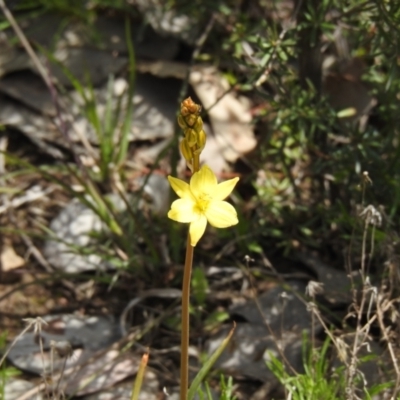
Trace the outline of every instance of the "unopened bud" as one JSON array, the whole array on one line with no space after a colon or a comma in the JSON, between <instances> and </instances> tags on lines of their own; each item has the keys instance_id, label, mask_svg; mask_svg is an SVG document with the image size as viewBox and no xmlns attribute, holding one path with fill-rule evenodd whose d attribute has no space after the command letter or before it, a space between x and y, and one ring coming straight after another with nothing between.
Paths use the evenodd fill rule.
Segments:
<instances>
[{"instance_id":1,"label":"unopened bud","mask_svg":"<svg viewBox=\"0 0 400 400\"><path fill-rule=\"evenodd\" d=\"M184 100L181 104L181 113L185 116L189 114L199 114L201 111L201 106L194 103L190 96L188 98Z\"/></svg>"},{"instance_id":2,"label":"unopened bud","mask_svg":"<svg viewBox=\"0 0 400 400\"><path fill-rule=\"evenodd\" d=\"M193 159L193 153L191 148L188 144L187 140L185 139L184 139L180 142L179 147L180 145L180 150L183 156L188 163L191 163Z\"/></svg>"},{"instance_id":3,"label":"unopened bud","mask_svg":"<svg viewBox=\"0 0 400 400\"><path fill-rule=\"evenodd\" d=\"M207 138L206 134L204 130L201 130L197 135L197 141L198 149L200 152L204 149L206 142L206 138Z\"/></svg>"},{"instance_id":4,"label":"unopened bud","mask_svg":"<svg viewBox=\"0 0 400 400\"><path fill-rule=\"evenodd\" d=\"M201 117L197 117L195 123L193 125L193 129L197 131L195 132L200 132L203 128L203 122Z\"/></svg>"},{"instance_id":5,"label":"unopened bud","mask_svg":"<svg viewBox=\"0 0 400 400\"><path fill-rule=\"evenodd\" d=\"M205 146L206 140L206 135L203 129L203 123L202 119L199 115L201 111L201 106L193 102L193 100L189 97L181 103L181 111L177 118L179 126L184 130L184 138L179 145L181 151L187 162L188 165L191 170L194 164L198 168L200 154Z\"/></svg>"},{"instance_id":6,"label":"unopened bud","mask_svg":"<svg viewBox=\"0 0 400 400\"><path fill-rule=\"evenodd\" d=\"M182 116L184 116L184 117L190 114L190 112L188 108L183 105L183 102L181 108L181 110L180 111Z\"/></svg>"},{"instance_id":7,"label":"unopened bud","mask_svg":"<svg viewBox=\"0 0 400 400\"><path fill-rule=\"evenodd\" d=\"M195 130L189 128L185 130L185 139L186 139L189 146L192 147L196 145L197 143L197 135Z\"/></svg>"},{"instance_id":8,"label":"unopened bud","mask_svg":"<svg viewBox=\"0 0 400 400\"><path fill-rule=\"evenodd\" d=\"M178 115L177 122L178 120L178 125L179 125L181 129L186 129L187 127L187 125L183 116L182 115Z\"/></svg>"},{"instance_id":9,"label":"unopened bud","mask_svg":"<svg viewBox=\"0 0 400 400\"><path fill-rule=\"evenodd\" d=\"M188 126L192 128L193 128L197 121L198 117L196 114L190 114L185 117L185 121L187 125Z\"/></svg>"}]
</instances>

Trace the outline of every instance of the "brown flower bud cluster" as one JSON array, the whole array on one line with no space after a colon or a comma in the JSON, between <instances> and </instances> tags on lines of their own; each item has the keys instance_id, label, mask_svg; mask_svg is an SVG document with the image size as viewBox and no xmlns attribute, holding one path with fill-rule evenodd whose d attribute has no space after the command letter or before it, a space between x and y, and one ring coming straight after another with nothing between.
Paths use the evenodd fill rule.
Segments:
<instances>
[{"instance_id":1,"label":"brown flower bud cluster","mask_svg":"<svg viewBox=\"0 0 400 400\"><path fill-rule=\"evenodd\" d=\"M204 148L206 141L206 134L203 129L203 122L200 116L201 110L201 106L193 102L193 100L189 97L181 103L181 109L178 118L178 123L184 132L184 137L180 143L180 150L187 162L188 167L195 173L199 167L199 157L201 152Z\"/></svg>"}]
</instances>

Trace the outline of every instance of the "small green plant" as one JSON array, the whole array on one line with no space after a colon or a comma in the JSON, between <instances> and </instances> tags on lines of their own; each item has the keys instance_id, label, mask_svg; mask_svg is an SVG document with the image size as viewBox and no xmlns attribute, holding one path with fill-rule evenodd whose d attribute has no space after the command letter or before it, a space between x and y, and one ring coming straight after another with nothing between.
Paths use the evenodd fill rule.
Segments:
<instances>
[{"instance_id":1,"label":"small green plant","mask_svg":"<svg viewBox=\"0 0 400 400\"><path fill-rule=\"evenodd\" d=\"M267 364L270 369L284 387L287 394L287 398L294 400L341 400L347 398L348 389L345 374L345 365L335 368L331 368L332 363L329 356L331 341L328 336L320 348L310 348L310 344L304 335L303 342L303 365L304 371L293 374L288 372L283 362L270 353L270 360ZM393 382L387 382L379 384L375 384L368 388L364 387L362 391L366 399L371 399L375 396L387 392L388 389L393 388ZM360 359L360 363L371 361L371 355Z\"/></svg>"},{"instance_id":2,"label":"small green plant","mask_svg":"<svg viewBox=\"0 0 400 400\"><path fill-rule=\"evenodd\" d=\"M109 183L119 174L126 160L129 140L129 135L132 123L133 105L133 96L135 84L135 59L133 45L131 39L130 25L126 21L126 35L129 53L129 78L126 86L121 81L120 93L115 94L116 88L114 76L109 77L106 94L105 103L105 108L103 112L99 112L95 91L88 78L88 82L84 85L70 73L71 72L49 54L47 55L53 62L57 63L80 96L83 103L82 111L95 134L99 147L99 155L94 157L99 172L98 176L93 175L94 180L104 183ZM92 155L97 154L93 149L89 149ZM85 146L90 147L89 143Z\"/></svg>"},{"instance_id":3,"label":"small green plant","mask_svg":"<svg viewBox=\"0 0 400 400\"><path fill-rule=\"evenodd\" d=\"M329 377L329 362L327 354L329 348L330 340L326 340L320 349L309 349L309 344L304 338L303 343L303 362L304 372L293 375L286 371L285 364L271 354L268 366L284 387L291 399L296 400L318 400L322 399L331 400L338 400L343 398L344 390L344 380L343 375L339 369L335 373L335 377Z\"/></svg>"},{"instance_id":4,"label":"small green plant","mask_svg":"<svg viewBox=\"0 0 400 400\"><path fill-rule=\"evenodd\" d=\"M223 375L221 375L220 381L221 395L220 400L234 400L238 399L233 395L233 381L232 377L229 377L227 381Z\"/></svg>"},{"instance_id":5,"label":"small green plant","mask_svg":"<svg viewBox=\"0 0 400 400\"><path fill-rule=\"evenodd\" d=\"M219 384L220 388L220 395L219 400L238 400L233 394L233 381L231 377L226 380L225 375L221 375ZM210 388L206 381L203 388L199 388L197 392L199 400L213 400L214 398L211 393Z\"/></svg>"}]
</instances>

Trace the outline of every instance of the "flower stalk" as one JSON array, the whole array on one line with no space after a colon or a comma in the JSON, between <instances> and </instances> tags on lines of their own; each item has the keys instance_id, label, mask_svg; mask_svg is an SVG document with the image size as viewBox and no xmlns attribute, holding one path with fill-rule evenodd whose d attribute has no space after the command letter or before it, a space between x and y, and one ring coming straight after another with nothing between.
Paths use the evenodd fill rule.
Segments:
<instances>
[{"instance_id":1,"label":"flower stalk","mask_svg":"<svg viewBox=\"0 0 400 400\"><path fill-rule=\"evenodd\" d=\"M178 118L178 123L184 132L184 138L180 143L180 150L186 161L193 174L199 170L200 158L200 154L205 145L206 136L203 130L203 125L201 117L199 115L201 111L201 107L195 104L190 97L181 103L181 112ZM181 322L181 352L180 393L181 400L187 400L189 384L189 346L190 324L190 287L193 264L194 247L191 244L190 232L188 232L187 239L184 272L182 285Z\"/></svg>"},{"instance_id":2,"label":"flower stalk","mask_svg":"<svg viewBox=\"0 0 400 400\"><path fill-rule=\"evenodd\" d=\"M187 240L185 262L182 286L182 305L181 309L182 314L181 319L181 355L180 388L180 400L187 400L187 394L189 386L189 343L190 321L189 315L190 301L190 287L192 270L194 249L190 242L190 235L188 232Z\"/></svg>"}]
</instances>

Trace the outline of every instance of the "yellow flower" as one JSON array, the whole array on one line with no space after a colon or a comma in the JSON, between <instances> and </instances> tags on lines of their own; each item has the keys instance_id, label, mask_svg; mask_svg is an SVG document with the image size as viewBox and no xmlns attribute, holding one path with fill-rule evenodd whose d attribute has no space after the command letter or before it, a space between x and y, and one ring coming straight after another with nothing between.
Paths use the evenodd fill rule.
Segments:
<instances>
[{"instance_id":1,"label":"yellow flower","mask_svg":"<svg viewBox=\"0 0 400 400\"><path fill-rule=\"evenodd\" d=\"M168 179L172 188L180 198L172 203L168 216L171 219L183 223L190 223L189 234L190 232L191 245L195 246L204 233L208 222L213 226L217 228L224 228L232 226L238 223L237 213L234 207L230 204L223 200L230 195L236 184L239 178L234 178L218 184L216 176L208 166L203 166L199 171L193 174L189 184L179 179L169 176Z\"/></svg>"}]
</instances>

